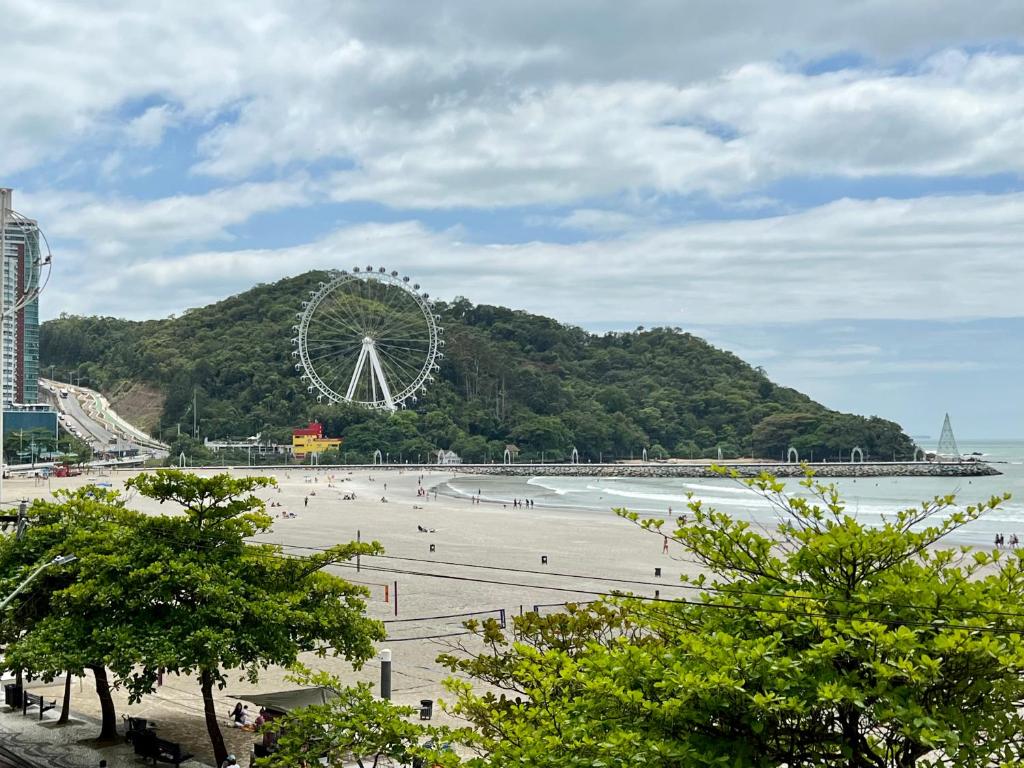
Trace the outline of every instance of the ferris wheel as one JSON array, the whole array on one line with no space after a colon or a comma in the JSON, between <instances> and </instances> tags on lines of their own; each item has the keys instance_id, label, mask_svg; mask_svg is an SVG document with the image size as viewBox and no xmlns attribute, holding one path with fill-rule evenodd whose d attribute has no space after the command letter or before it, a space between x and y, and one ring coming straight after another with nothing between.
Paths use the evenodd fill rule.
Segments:
<instances>
[{"instance_id":1,"label":"ferris wheel","mask_svg":"<svg viewBox=\"0 0 1024 768\"><path fill-rule=\"evenodd\" d=\"M344 270L331 272L329 280L321 282L297 315L298 323L293 326L296 364L310 393L316 393L319 401L356 403L371 408L393 411L417 400L439 368L438 361L443 358L440 319L433 312L429 296L407 277L381 267L355 268L350 272Z\"/></svg>"}]
</instances>

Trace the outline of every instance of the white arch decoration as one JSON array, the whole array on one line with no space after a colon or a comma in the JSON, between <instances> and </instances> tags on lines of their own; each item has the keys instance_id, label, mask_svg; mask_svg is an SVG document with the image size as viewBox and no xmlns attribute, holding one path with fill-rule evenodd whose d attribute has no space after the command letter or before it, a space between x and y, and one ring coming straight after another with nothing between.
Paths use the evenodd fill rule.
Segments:
<instances>
[{"instance_id":1,"label":"white arch decoration","mask_svg":"<svg viewBox=\"0 0 1024 768\"><path fill-rule=\"evenodd\" d=\"M186 458L184 453L183 450L180 454L179 459L179 467L183 468L186 467Z\"/></svg>"},{"instance_id":2,"label":"white arch decoration","mask_svg":"<svg viewBox=\"0 0 1024 768\"><path fill-rule=\"evenodd\" d=\"M850 459L851 463L864 463L864 455L862 450L859 446L852 448Z\"/></svg>"},{"instance_id":3,"label":"white arch decoration","mask_svg":"<svg viewBox=\"0 0 1024 768\"><path fill-rule=\"evenodd\" d=\"M378 449L379 450L375 450L373 457L373 462L374 466L383 464L383 456L382 452Z\"/></svg>"},{"instance_id":4,"label":"white arch decoration","mask_svg":"<svg viewBox=\"0 0 1024 768\"><path fill-rule=\"evenodd\" d=\"M576 447L573 447L571 457L571 463L574 465L579 464L579 453Z\"/></svg>"},{"instance_id":5,"label":"white arch decoration","mask_svg":"<svg viewBox=\"0 0 1024 768\"><path fill-rule=\"evenodd\" d=\"M719 461L723 460L723 454L722 450L720 446L717 446L717 458Z\"/></svg>"},{"instance_id":6,"label":"white arch decoration","mask_svg":"<svg viewBox=\"0 0 1024 768\"><path fill-rule=\"evenodd\" d=\"M645 464L646 463L648 462L648 452L646 447L645 447L642 452L642 460Z\"/></svg>"},{"instance_id":7,"label":"white arch decoration","mask_svg":"<svg viewBox=\"0 0 1024 768\"><path fill-rule=\"evenodd\" d=\"M443 464L446 453L444 449L439 449L437 452L437 464L439 465Z\"/></svg>"},{"instance_id":8,"label":"white arch decoration","mask_svg":"<svg viewBox=\"0 0 1024 768\"><path fill-rule=\"evenodd\" d=\"M504 456L503 460L505 465L512 464L512 454L507 447L504 452Z\"/></svg>"},{"instance_id":9,"label":"white arch decoration","mask_svg":"<svg viewBox=\"0 0 1024 768\"><path fill-rule=\"evenodd\" d=\"M799 456L798 451L793 447L789 447L787 454L787 463L799 463Z\"/></svg>"}]
</instances>

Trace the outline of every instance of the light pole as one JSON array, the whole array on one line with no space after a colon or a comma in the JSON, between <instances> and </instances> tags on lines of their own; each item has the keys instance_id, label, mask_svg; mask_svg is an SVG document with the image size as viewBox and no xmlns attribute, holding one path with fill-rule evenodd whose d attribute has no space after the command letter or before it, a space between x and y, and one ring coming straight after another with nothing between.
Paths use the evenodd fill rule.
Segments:
<instances>
[{"instance_id":1,"label":"light pole","mask_svg":"<svg viewBox=\"0 0 1024 768\"><path fill-rule=\"evenodd\" d=\"M13 599L18 594L44 570L50 566L67 564L77 560L77 556L72 554L70 555L61 555L56 557L52 560L42 564L23 581L19 584L17 588L0 603L0 610L3 610Z\"/></svg>"}]
</instances>

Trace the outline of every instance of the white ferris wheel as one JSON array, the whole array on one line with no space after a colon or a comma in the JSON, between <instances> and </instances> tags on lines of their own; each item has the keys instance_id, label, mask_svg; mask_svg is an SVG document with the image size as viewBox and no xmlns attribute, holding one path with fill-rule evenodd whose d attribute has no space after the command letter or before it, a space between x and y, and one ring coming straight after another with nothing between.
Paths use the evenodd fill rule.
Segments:
<instances>
[{"instance_id":1,"label":"white ferris wheel","mask_svg":"<svg viewBox=\"0 0 1024 768\"><path fill-rule=\"evenodd\" d=\"M443 358L440 319L433 312L429 296L407 277L381 267L357 268L331 272L329 280L321 282L297 315L298 324L293 325L296 365L310 393L316 393L319 401L356 403L371 408L393 411L417 400L439 368L438 361Z\"/></svg>"}]
</instances>

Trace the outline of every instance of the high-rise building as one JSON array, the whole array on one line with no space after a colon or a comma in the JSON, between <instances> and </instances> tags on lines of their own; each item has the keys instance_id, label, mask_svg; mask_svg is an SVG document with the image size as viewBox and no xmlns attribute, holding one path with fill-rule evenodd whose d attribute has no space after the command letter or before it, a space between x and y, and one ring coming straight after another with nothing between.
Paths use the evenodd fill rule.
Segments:
<instances>
[{"instance_id":1,"label":"high-rise building","mask_svg":"<svg viewBox=\"0 0 1024 768\"><path fill-rule=\"evenodd\" d=\"M2 259L2 359L1 391L4 408L16 403L36 403L38 398L39 352L39 328L38 297L16 309L24 297L34 292L39 278L40 250L40 235L37 222L14 212L12 203L13 190L0 187L0 255Z\"/></svg>"}]
</instances>

